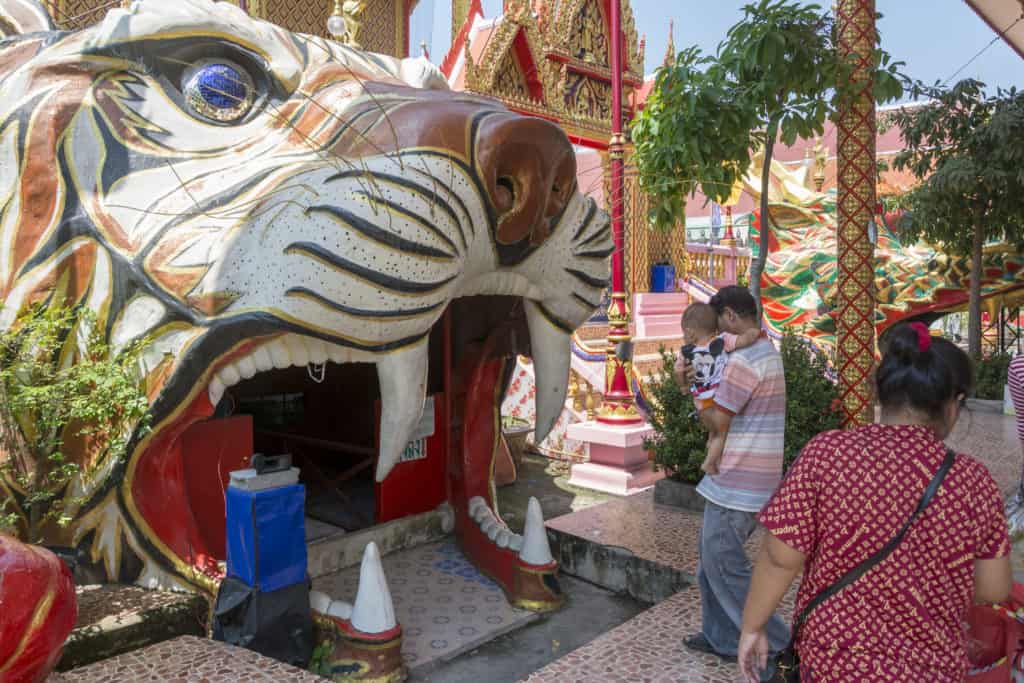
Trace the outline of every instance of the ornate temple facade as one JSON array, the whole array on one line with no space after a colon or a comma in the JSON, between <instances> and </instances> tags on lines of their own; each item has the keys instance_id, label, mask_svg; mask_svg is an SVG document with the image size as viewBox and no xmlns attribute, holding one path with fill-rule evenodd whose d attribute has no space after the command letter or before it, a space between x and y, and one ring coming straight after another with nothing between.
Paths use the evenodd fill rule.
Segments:
<instances>
[{"instance_id":1,"label":"ornate temple facade","mask_svg":"<svg viewBox=\"0 0 1024 683\"><path fill-rule=\"evenodd\" d=\"M409 54L409 19L419 0L350 0L344 4L352 7L359 24L354 38L364 49L403 58ZM251 15L279 25L291 31L327 37L326 23L334 8L333 0L224 0L241 7ZM99 21L109 9L123 4L122 0L43 0L60 28L69 29L81 28Z\"/></svg>"}]
</instances>

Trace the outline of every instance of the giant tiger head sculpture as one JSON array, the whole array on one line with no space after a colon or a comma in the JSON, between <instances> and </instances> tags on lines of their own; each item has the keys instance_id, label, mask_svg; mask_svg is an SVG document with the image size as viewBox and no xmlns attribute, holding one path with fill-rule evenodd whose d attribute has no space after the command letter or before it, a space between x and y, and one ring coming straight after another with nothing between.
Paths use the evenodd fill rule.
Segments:
<instances>
[{"instance_id":1,"label":"giant tiger head sculpture","mask_svg":"<svg viewBox=\"0 0 1024 683\"><path fill-rule=\"evenodd\" d=\"M383 409L377 480L385 478L400 456L424 403L428 332L454 298L492 293L523 297L538 375L538 438L544 435L561 409L568 366L568 334L599 305L611 247L607 216L576 189L574 152L561 130L546 122L513 114L491 100L449 92L437 71L423 60L399 60L359 51L259 21L227 2L140 0L127 9L114 9L95 27L69 33L54 31L45 13L30 0L0 0L0 127L0 330L31 302L59 301L91 308L115 349L145 335L151 339L142 368L152 413L152 432L134 437L124 460L99 464L99 475L74 483L74 495L85 500L62 542L86 545L112 576L123 575L122 548L140 558L134 578L167 585L188 571L186 556L196 522L174 499L175 440L188 422L209 415L227 387L262 370L324 361L377 363Z\"/></svg>"}]
</instances>

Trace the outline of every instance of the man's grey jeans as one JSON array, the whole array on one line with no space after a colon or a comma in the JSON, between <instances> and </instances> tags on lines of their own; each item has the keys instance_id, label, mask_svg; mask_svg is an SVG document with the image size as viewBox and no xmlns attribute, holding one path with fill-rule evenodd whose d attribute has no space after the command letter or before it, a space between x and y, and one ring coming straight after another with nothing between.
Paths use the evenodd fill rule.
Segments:
<instances>
[{"instance_id":1,"label":"man's grey jeans","mask_svg":"<svg viewBox=\"0 0 1024 683\"><path fill-rule=\"evenodd\" d=\"M743 546L757 526L756 514L725 508L706 500L700 537L698 575L702 607L702 633L717 653L736 656L743 610L752 577L752 566ZM781 618L774 615L765 627L771 653L778 652L788 644L789 629Z\"/></svg>"}]
</instances>

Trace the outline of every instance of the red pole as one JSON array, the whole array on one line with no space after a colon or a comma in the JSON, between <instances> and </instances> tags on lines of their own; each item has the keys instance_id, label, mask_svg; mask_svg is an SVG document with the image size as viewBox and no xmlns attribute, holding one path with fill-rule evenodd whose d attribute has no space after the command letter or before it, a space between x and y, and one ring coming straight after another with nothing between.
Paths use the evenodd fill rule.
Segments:
<instances>
[{"instance_id":1,"label":"red pole","mask_svg":"<svg viewBox=\"0 0 1024 683\"><path fill-rule=\"evenodd\" d=\"M622 131L622 103L623 39L621 27L621 0L612 0L610 13L612 101L611 121L612 133L609 145L611 192L611 213L614 249L612 257L612 284L611 303L608 310L609 327L604 399L596 420L602 423L628 425L642 422L635 406L631 384L632 366L631 335L629 329L630 315L624 281L624 137Z\"/></svg>"}]
</instances>

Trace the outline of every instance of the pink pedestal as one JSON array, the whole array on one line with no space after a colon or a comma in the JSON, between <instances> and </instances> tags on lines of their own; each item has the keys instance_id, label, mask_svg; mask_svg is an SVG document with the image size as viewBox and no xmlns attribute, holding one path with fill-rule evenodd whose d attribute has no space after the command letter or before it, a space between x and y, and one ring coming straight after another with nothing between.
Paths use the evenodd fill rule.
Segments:
<instances>
[{"instance_id":1,"label":"pink pedestal","mask_svg":"<svg viewBox=\"0 0 1024 683\"><path fill-rule=\"evenodd\" d=\"M625 427L611 426L596 422L585 422L569 425L567 434L569 438L588 443L590 458L589 462L572 466L568 484L618 495L629 495L646 489L663 477L663 473L653 471L642 441L653 434L652 428L647 424Z\"/></svg>"},{"instance_id":2,"label":"pink pedestal","mask_svg":"<svg viewBox=\"0 0 1024 683\"><path fill-rule=\"evenodd\" d=\"M680 321L682 312L689 303L688 295L682 291L673 293L639 293L634 295L633 310L635 325L635 338L646 339L662 337L678 337L682 334Z\"/></svg>"}]
</instances>

